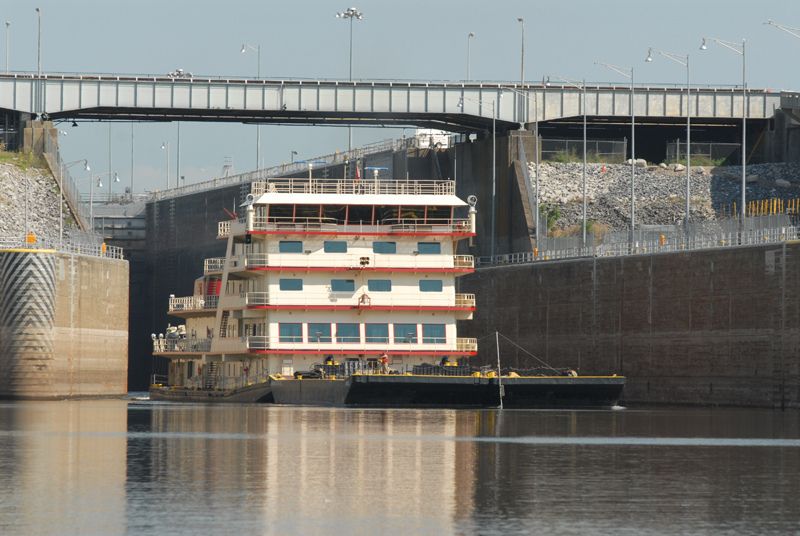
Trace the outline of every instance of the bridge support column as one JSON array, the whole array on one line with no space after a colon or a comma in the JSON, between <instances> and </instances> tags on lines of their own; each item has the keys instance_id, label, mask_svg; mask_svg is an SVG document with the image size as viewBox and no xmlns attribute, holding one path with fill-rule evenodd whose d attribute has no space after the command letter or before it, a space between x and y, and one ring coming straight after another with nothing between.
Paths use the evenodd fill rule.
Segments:
<instances>
[{"instance_id":1,"label":"bridge support column","mask_svg":"<svg viewBox=\"0 0 800 536\"><path fill-rule=\"evenodd\" d=\"M49 136L51 141L57 140L57 130L51 121L30 120L26 120L22 122L23 128L22 145L21 149L25 152L32 152L36 155L40 156L44 154L45 150L45 137Z\"/></svg>"}]
</instances>

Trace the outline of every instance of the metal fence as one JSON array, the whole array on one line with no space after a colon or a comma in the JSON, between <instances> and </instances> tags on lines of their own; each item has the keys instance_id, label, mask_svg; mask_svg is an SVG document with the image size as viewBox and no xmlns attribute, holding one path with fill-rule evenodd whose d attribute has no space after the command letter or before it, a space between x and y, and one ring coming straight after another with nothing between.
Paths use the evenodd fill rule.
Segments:
<instances>
[{"instance_id":1,"label":"metal fence","mask_svg":"<svg viewBox=\"0 0 800 536\"><path fill-rule=\"evenodd\" d=\"M0 250L7 249L19 249L17 248L44 250L53 250L65 253L71 254L118 259L123 259L123 252L122 248L113 246L108 246L102 243L97 243L74 241L61 241L37 239L34 243L30 243L23 237L0 237Z\"/></svg>"},{"instance_id":2,"label":"metal fence","mask_svg":"<svg viewBox=\"0 0 800 536\"><path fill-rule=\"evenodd\" d=\"M691 151L691 157L700 160L706 160L708 164L714 163L718 165L723 163L731 165L741 163L741 144L735 143L718 143L692 142L690 147ZM671 163L685 160L687 147L686 143L679 140L674 140L676 141L667 143L666 150L666 162Z\"/></svg>"},{"instance_id":3,"label":"metal fence","mask_svg":"<svg viewBox=\"0 0 800 536\"><path fill-rule=\"evenodd\" d=\"M643 226L634 232L620 231L609 233L600 238L587 235L587 245L582 245L580 237L565 237L541 239L533 251L483 257L478 258L478 267L538 262L587 257L610 257L721 248L727 247L779 243L799 239L800 228L793 224L789 216L782 214L746 218L743 225L736 219L691 223L688 227L683 225L667 226Z\"/></svg>"},{"instance_id":4,"label":"metal fence","mask_svg":"<svg viewBox=\"0 0 800 536\"><path fill-rule=\"evenodd\" d=\"M75 182L69 172L68 167L62 159L58 145L57 138L48 134L44 134L44 156L54 176L60 185L64 197L68 205L73 212L81 229L90 230L91 225L90 220L89 207L81 202L80 192Z\"/></svg>"},{"instance_id":5,"label":"metal fence","mask_svg":"<svg viewBox=\"0 0 800 536\"><path fill-rule=\"evenodd\" d=\"M569 139L541 139L541 147L540 156L543 161L569 162L576 161L582 161L583 153L583 140ZM627 152L627 139L621 140L587 140L587 160L593 162L620 163L624 162Z\"/></svg>"}]
</instances>

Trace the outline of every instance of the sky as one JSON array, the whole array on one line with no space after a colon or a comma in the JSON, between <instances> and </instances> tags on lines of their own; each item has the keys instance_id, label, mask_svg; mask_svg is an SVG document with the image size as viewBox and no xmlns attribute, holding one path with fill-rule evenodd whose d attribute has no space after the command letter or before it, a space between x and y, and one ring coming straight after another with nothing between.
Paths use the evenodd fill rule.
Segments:
<instances>
[{"instance_id":1,"label":"sky","mask_svg":"<svg viewBox=\"0 0 800 536\"><path fill-rule=\"evenodd\" d=\"M467 68L467 36L471 31L471 76L473 80L519 81L522 31L517 17L525 18L525 80L540 80L546 76L601 82L624 82L614 73L594 64L598 61L635 67L638 83L684 83L685 68L660 56L653 63L643 63L649 46L691 56L692 83L727 85L741 83L741 56L716 45L703 52L698 49L703 35L738 42L747 38L748 86L775 89L800 89L800 71L792 67L800 51L800 40L763 23L769 18L787 26L800 27L800 1L796 0L419 0L359 0L355 5L365 16L354 24L353 77L362 79L464 80ZM165 74L179 67L196 75L254 76L257 70L256 53L240 54L242 44L261 45L261 71L264 78L348 78L349 23L334 16L351 6L340 0L298 0L278 2L267 0L4 0L0 16L10 23L9 54L11 71L36 71L38 6L42 12L42 71L142 74ZM183 122L181 128L181 172L187 185L220 175L227 158L237 173L256 168L256 126L248 125ZM82 123L76 128L65 122L59 125L62 152L66 160L88 159L93 173L109 170L108 136L111 140L111 167L122 180L115 192L131 184L131 122L109 123ZM261 129L262 168L290 161L292 150L300 160L347 149L347 128L264 125ZM177 155L177 123L134 123L133 128L134 192L164 188L167 158L161 143L170 143L170 174L175 180ZM353 128L354 146L404 135L399 128ZM83 189L88 190L88 178L73 170ZM0 61L6 58L4 33Z\"/></svg>"}]
</instances>

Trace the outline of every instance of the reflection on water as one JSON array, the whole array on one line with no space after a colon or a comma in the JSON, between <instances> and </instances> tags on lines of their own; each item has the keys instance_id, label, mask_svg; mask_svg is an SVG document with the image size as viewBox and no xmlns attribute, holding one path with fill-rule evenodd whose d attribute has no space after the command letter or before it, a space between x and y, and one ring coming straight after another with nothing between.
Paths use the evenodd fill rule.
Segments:
<instances>
[{"instance_id":1,"label":"reflection on water","mask_svg":"<svg viewBox=\"0 0 800 536\"><path fill-rule=\"evenodd\" d=\"M334 533L460 534L555 533L561 534L788 533L800 527L800 420L799 414L752 410L495 411L348 410L259 406L210 406L118 401L79 401L0 404L0 534L201 534L208 533L325 534Z\"/></svg>"}]
</instances>

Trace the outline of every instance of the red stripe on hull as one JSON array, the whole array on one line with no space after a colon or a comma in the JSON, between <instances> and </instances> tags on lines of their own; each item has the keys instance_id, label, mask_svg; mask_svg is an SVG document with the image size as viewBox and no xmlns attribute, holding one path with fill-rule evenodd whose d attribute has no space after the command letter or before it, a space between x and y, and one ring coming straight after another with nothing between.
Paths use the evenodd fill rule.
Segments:
<instances>
[{"instance_id":1,"label":"red stripe on hull","mask_svg":"<svg viewBox=\"0 0 800 536\"><path fill-rule=\"evenodd\" d=\"M476 307L434 306L362 306L354 305L350 306L324 305L249 305L246 309L257 310L327 310L333 311L338 310L364 310L387 311L445 311L474 312Z\"/></svg>"}]
</instances>

